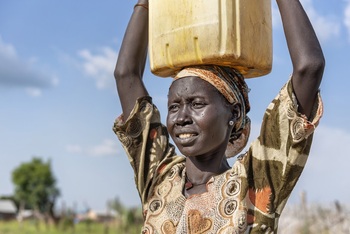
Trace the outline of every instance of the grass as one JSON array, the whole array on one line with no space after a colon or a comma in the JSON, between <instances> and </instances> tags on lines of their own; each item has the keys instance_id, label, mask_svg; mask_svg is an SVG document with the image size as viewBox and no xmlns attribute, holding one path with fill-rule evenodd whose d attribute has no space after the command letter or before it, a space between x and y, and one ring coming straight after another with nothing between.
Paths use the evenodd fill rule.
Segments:
<instances>
[{"instance_id":1,"label":"grass","mask_svg":"<svg viewBox=\"0 0 350 234\"><path fill-rule=\"evenodd\" d=\"M350 234L350 207L338 202L331 204L307 204L305 202L299 205L288 205L283 212L279 224L279 233L284 234ZM0 234L141 234L141 229L142 221L134 218L130 219L126 215L125 219L119 220L119 222L104 223L88 222L83 222L73 225L72 222L62 222L58 227L50 226L48 227L42 223L40 223L33 221L27 221L20 224L16 221L6 222L0 221ZM131 225L122 225L122 223L128 223Z\"/></svg>"},{"instance_id":2,"label":"grass","mask_svg":"<svg viewBox=\"0 0 350 234\"><path fill-rule=\"evenodd\" d=\"M52 226L46 226L45 224L32 221L27 221L20 224L16 221L12 221L8 222L0 221L0 234L118 234L122 234L126 233L131 234L139 234L141 229L140 225L131 226L123 228L115 223L79 223L72 226L63 228L60 224L58 227Z\"/></svg>"}]
</instances>

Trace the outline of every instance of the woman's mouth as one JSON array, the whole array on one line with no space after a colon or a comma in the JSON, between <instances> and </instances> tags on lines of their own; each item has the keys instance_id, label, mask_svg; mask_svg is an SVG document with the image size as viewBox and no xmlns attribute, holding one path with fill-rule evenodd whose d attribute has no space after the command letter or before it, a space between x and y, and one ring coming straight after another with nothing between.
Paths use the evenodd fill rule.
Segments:
<instances>
[{"instance_id":1,"label":"woman's mouth","mask_svg":"<svg viewBox=\"0 0 350 234\"><path fill-rule=\"evenodd\" d=\"M198 134L194 133L181 133L177 135L177 139L176 142L184 147L193 145L196 140L198 136Z\"/></svg>"},{"instance_id":2,"label":"woman's mouth","mask_svg":"<svg viewBox=\"0 0 350 234\"><path fill-rule=\"evenodd\" d=\"M177 136L181 139L185 139L190 138L194 136L195 136L195 134L189 133L182 133L184 134L180 134Z\"/></svg>"}]
</instances>

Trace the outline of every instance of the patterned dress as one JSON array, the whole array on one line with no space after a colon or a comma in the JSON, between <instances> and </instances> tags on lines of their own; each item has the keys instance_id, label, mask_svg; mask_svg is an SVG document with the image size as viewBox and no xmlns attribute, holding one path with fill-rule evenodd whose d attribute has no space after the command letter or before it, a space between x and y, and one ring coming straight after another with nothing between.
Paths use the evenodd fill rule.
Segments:
<instances>
[{"instance_id":1,"label":"patterned dress","mask_svg":"<svg viewBox=\"0 0 350 234\"><path fill-rule=\"evenodd\" d=\"M302 171L307 160L311 145L313 132L318 123L323 111L322 101L319 94L312 116L309 120L297 112L297 103L292 91L290 80L267 108L262 125L260 135L251 145L247 152L239 156L231 169L219 175L212 177L206 184L207 192L186 198L183 192L185 184L185 157L176 155L174 146L169 143L169 137L166 127L160 123L160 116L157 108L153 105L150 97L143 97L138 100L130 116L124 123L120 116L114 124L114 131L125 149L135 173L135 182L140 195L143 208L144 222L142 233L157 234L187 233L191 234L208 233L214 234L223 233L276 233L280 215Z\"/></svg>"}]
</instances>

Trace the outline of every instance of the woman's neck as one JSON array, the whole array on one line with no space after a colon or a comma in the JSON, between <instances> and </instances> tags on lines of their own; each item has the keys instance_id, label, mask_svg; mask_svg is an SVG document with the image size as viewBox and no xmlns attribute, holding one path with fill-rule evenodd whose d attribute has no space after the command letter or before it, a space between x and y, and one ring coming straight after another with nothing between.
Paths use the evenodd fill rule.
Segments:
<instances>
[{"instance_id":1,"label":"woman's neck","mask_svg":"<svg viewBox=\"0 0 350 234\"><path fill-rule=\"evenodd\" d=\"M185 195L199 194L205 192L206 192L206 183L214 176L222 173L228 170L230 167L225 156L221 157L215 157L209 160L207 159L204 160L200 157L186 157L186 176Z\"/></svg>"}]
</instances>

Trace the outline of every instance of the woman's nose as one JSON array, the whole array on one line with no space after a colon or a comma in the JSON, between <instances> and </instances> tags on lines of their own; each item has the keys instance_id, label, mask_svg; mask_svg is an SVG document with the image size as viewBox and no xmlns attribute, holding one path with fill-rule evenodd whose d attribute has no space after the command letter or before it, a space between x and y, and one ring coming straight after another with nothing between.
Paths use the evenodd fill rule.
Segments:
<instances>
[{"instance_id":1,"label":"woman's nose","mask_svg":"<svg viewBox=\"0 0 350 234\"><path fill-rule=\"evenodd\" d=\"M175 124L178 125L183 126L181 125L191 124L192 122L192 120L189 114L188 110L189 109L185 107L181 107L178 112L175 119Z\"/></svg>"}]
</instances>

